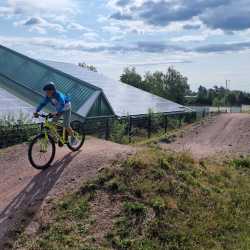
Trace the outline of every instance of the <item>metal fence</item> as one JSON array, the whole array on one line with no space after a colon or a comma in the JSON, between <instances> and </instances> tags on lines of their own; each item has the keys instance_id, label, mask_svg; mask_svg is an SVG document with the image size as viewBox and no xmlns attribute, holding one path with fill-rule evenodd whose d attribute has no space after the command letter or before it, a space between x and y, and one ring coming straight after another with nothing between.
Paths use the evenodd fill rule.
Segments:
<instances>
[{"instance_id":1,"label":"metal fence","mask_svg":"<svg viewBox=\"0 0 250 250\"><path fill-rule=\"evenodd\" d=\"M164 115L150 114L146 116L142 116L136 117L130 116L119 119L112 118L100 119L89 119L83 124L85 135L93 135L103 139L110 140L121 143L129 143L138 138L150 138L153 134L163 132L161 133L165 133L169 130L181 127L183 123L191 123L206 116L208 113L185 113L187 114ZM30 138L34 136L38 133L40 128L39 124L21 124L17 125L0 126L0 148L6 147L20 143L27 142Z\"/></svg>"},{"instance_id":2,"label":"metal fence","mask_svg":"<svg viewBox=\"0 0 250 250\"><path fill-rule=\"evenodd\" d=\"M176 128L180 128L183 123L190 123L195 121L204 117L209 114L188 113L183 114L150 114L146 116L129 116L118 119L113 118L98 120L100 119L95 119L87 120L84 127L86 134L91 134L106 139L110 139L116 142L122 143L131 142L139 137L144 138L150 138L153 134L161 132L165 133L169 130Z\"/></svg>"},{"instance_id":3,"label":"metal fence","mask_svg":"<svg viewBox=\"0 0 250 250\"><path fill-rule=\"evenodd\" d=\"M190 108L196 112L201 113L201 112L212 113L238 113L243 112L243 110L248 108L250 111L250 107L248 106L242 105L244 106L221 106L217 107L213 106L192 106L188 107Z\"/></svg>"}]
</instances>

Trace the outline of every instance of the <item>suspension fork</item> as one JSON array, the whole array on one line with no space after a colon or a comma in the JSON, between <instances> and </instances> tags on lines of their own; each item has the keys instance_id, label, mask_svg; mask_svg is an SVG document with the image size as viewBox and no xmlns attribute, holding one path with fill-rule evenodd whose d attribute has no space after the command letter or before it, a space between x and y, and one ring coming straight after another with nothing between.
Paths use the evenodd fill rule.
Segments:
<instances>
[{"instance_id":1,"label":"suspension fork","mask_svg":"<svg viewBox=\"0 0 250 250\"><path fill-rule=\"evenodd\" d=\"M43 138L40 142L40 149L42 152L46 152L48 150L48 146L49 138L47 131L42 131L42 133L40 134L44 135L44 140Z\"/></svg>"},{"instance_id":2,"label":"suspension fork","mask_svg":"<svg viewBox=\"0 0 250 250\"><path fill-rule=\"evenodd\" d=\"M67 129L63 128L63 141L66 142L66 130Z\"/></svg>"},{"instance_id":3,"label":"suspension fork","mask_svg":"<svg viewBox=\"0 0 250 250\"><path fill-rule=\"evenodd\" d=\"M65 127L63 127L63 139L64 143L67 143L68 141L68 133Z\"/></svg>"},{"instance_id":4,"label":"suspension fork","mask_svg":"<svg viewBox=\"0 0 250 250\"><path fill-rule=\"evenodd\" d=\"M60 138L58 138L60 143L62 144L66 144L67 142L67 133L65 128L63 128L62 134L63 135L58 137Z\"/></svg>"},{"instance_id":5,"label":"suspension fork","mask_svg":"<svg viewBox=\"0 0 250 250\"><path fill-rule=\"evenodd\" d=\"M43 151L47 151L48 147L49 137L49 135L46 124L42 123L41 126L41 134L44 135L44 140L41 141L40 146L41 150Z\"/></svg>"}]
</instances>

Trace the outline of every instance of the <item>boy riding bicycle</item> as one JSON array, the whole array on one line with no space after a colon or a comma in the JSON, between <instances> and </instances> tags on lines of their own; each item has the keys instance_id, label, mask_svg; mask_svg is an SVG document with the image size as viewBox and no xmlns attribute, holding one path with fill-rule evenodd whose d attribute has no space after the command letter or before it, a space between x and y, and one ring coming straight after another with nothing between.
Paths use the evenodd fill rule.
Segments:
<instances>
[{"instance_id":1,"label":"boy riding bicycle","mask_svg":"<svg viewBox=\"0 0 250 250\"><path fill-rule=\"evenodd\" d=\"M44 98L43 102L41 102L37 108L35 113L34 114L35 117L39 117L39 112L49 103L50 103L55 107L56 111L56 112L52 113L53 118L53 122L57 122L62 116L63 118L63 126L66 130L68 134L70 137L70 142L73 146L76 143L73 135L73 131L70 125L71 115L71 103L69 97L60 92L56 90L55 84L53 82L49 82L49 83L45 85L43 89L46 93L46 97Z\"/></svg>"}]
</instances>

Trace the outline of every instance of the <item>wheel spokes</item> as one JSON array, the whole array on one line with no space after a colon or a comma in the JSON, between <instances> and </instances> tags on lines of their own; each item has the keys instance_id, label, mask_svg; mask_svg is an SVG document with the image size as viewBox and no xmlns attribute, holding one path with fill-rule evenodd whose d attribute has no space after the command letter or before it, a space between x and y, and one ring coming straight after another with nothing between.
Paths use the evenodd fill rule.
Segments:
<instances>
[{"instance_id":1,"label":"wheel spokes","mask_svg":"<svg viewBox=\"0 0 250 250\"><path fill-rule=\"evenodd\" d=\"M47 139L45 138L41 138L40 140L39 138L33 146L32 154L32 158L34 162L37 166L46 166L50 160L52 155L52 146L51 142Z\"/></svg>"},{"instance_id":2,"label":"wheel spokes","mask_svg":"<svg viewBox=\"0 0 250 250\"><path fill-rule=\"evenodd\" d=\"M81 143L83 139L83 136L76 132L74 132L73 136L75 140L76 143L73 145L72 146L70 139L69 141L69 145L70 143L71 147L76 148L78 148Z\"/></svg>"}]
</instances>

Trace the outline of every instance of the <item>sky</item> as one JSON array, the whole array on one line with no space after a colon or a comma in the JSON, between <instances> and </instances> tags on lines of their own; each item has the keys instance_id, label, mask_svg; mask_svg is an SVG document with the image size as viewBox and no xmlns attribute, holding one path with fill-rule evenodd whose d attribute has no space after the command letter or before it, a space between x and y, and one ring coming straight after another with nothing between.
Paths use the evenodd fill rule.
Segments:
<instances>
[{"instance_id":1,"label":"sky","mask_svg":"<svg viewBox=\"0 0 250 250\"><path fill-rule=\"evenodd\" d=\"M200 84L207 87L218 85L224 85L228 79L230 89L250 91L250 0L113 0L0 0L0 44L16 50L34 58L61 61L74 63L83 62L95 65L99 71L114 79L118 79L125 67L134 66L139 73L143 74L148 71L165 70L171 65L188 78L191 89L196 90Z\"/></svg>"}]
</instances>

